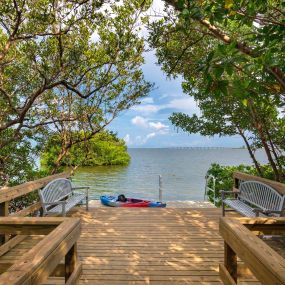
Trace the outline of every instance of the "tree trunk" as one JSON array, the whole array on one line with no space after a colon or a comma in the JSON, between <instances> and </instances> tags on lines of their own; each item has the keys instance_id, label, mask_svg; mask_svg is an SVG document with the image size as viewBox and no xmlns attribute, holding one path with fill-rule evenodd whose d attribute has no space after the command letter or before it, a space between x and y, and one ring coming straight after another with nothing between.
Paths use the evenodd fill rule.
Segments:
<instances>
[{"instance_id":1,"label":"tree trunk","mask_svg":"<svg viewBox=\"0 0 285 285\"><path fill-rule=\"evenodd\" d=\"M67 154L69 149L71 148L67 146L69 145L67 145L62 148L60 153L59 154L55 163L55 165L51 173L51 174L55 174L60 166L62 160L66 155Z\"/></svg>"},{"instance_id":2,"label":"tree trunk","mask_svg":"<svg viewBox=\"0 0 285 285\"><path fill-rule=\"evenodd\" d=\"M277 153L276 150L275 146L271 138L271 136L266 126L265 130L270 146L276 162L279 168L279 172L282 180L284 179L284 174L282 164L280 161L280 158Z\"/></svg>"},{"instance_id":3,"label":"tree trunk","mask_svg":"<svg viewBox=\"0 0 285 285\"><path fill-rule=\"evenodd\" d=\"M248 101L249 105L249 109L252 116L253 122L253 124L258 133L265 151L269 162L271 166L274 173L275 179L275 180L280 182L281 178L275 162L274 161L273 157L272 157L270 149L267 143L266 136L265 136L262 123L260 121L257 116L253 105L253 102L250 98Z\"/></svg>"},{"instance_id":4,"label":"tree trunk","mask_svg":"<svg viewBox=\"0 0 285 285\"><path fill-rule=\"evenodd\" d=\"M247 139L244 134L242 130L240 129L242 128L237 127L239 133L243 139L246 145L248 151L252 160L253 160L255 167L259 175L259 176L263 177L263 173L260 167L260 165L256 159L254 154Z\"/></svg>"}]
</instances>

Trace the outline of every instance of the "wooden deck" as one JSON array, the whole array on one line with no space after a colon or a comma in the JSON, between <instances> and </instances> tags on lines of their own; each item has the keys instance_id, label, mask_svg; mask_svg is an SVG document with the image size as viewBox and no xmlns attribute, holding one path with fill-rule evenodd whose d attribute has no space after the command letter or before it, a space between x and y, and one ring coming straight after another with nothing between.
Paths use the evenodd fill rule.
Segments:
<instances>
[{"instance_id":1,"label":"wooden deck","mask_svg":"<svg viewBox=\"0 0 285 285\"><path fill-rule=\"evenodd\" d=\"M102 208L98 209L91 209L88 214L83 209L73 213L73 216L82 217L82 232L78 244L78 252L83 265L83 272L79 284L100 284L104 285L113 284L133 284L137 285L148 284L154 285L183 284L207 284L218 285L222 284L219 277L218 265L223 261L223 242L218 232L218 221L221 214L221 209L166 209L143 209ZM252 279L240 281L239 284L260 284Z\"/></svg>"},{"instance_id":2,"label":"wooden deck","mask_svg":"<svg viewBox=\"0 0 285 285\"><path fill-rule=\"evenodd\" d=\"M127 284L138 285L147 284L154 285L183 284L202 285L206 284L217 285L222 285L219 276L219 263L223 263L223 241L218 232L218 221L222 211L216 208L184 209L167 208L161 209L91 208L89 212L78 208L69 215L82 218L82 229L78 244L78 251L83 270L79 283L80 285L87 284L116 285ZM7 266L23 253L39 242L40 237L28 237L10 251L0 257L0 267ZM63 278L57 277L52 277L44 284L64 284ZM240 285L251 284L261 284L252 279L239 281Z\"/></svg>"}]
</instances>

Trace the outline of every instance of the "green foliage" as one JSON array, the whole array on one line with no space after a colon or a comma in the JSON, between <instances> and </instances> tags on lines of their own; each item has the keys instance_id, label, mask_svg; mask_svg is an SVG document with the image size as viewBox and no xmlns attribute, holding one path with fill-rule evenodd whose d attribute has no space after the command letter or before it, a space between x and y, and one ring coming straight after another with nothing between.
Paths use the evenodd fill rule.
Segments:
<instances>
[{"instance_id":1,"label":"green foliage","mask_svg":"<svg viewBox=\"0 0 285 285\"><path fill-rule=\"evenodd\" d=\"M61 162L61 169L67 166L89 166L112 165L126 165L129 163L130 159L124 140L118 138L114 133L105 131L97 134L91 139L87 141L84 141L76 145L72 146L68 153ZM59 135L53 135L46 144L43 151L41 155L41 168L51 171L56 165L56 160L61 150L61 143ZM82 136L84 135L82 132L78 135Z\"/></svg>"},{"instance_id":2,"label":"green foliage","mask_svg":"<svg viewBox=\"0 0 285 285\"><path fill-rule=\"evenodd\" d=\"M32 177L33 162L43 144L56 129L62 138L69 132L82 130L92 136L104 128L121 112L140 102L140 99L147 95L152 87L150 83L145 81L141 67L143 63L144 42L142 37L138 36L141 13L150 6L150 1L126 0L123 5L115 1L95 1L64 1L42 0L34 1L16 0L2 0L0 7L0 167L0 187L6 184L12 185L23 182ZM66 153L74 142L69 140L64 142ZM111 156L108 162L113 163Z\"/></svg>"},{"instance_id":3,"label":"green foliage","mask_svg":"<svg viewBox=\"0 0 285 285\"><path fill-rule=\"evenodd\" d=\"M232 190L234 184L233 177L233 173L237 171L245 173L256 176L260 176L259 175L254 166L243 165L235 166L222 166L214 162L208 170L206 176L212 175L216 178L215 189L216 205L219 206L221 205L221 197L220 192L221 190L230 191ZM263 174L263 178L268 178L266 179L274 180L274 174L270 165L262 165ZM214 193L209 190L207 194L210 201L214 203ZM208 186L213 189L213 180L210 180Z\"/></svg>"},{"instance_id":4,"label":"green foliage","mask_svg":"<svg viewBox=\"0 0 285 285\"><path fill-rule=\"evenodd\" d=\"M240 135L243 139L253 161L260 174L264 175L254 155L256 148L264 148L275 176L274 180L281 181L285 176L285 167L283 154L285 150L284 131L285 119L284 114L280 112L284 105L285 76L284 45L282 40L284 36L284 5L277 1L233 1L229 0L207 1L164 0L176 9L166 9L164 18L149 23L150 32L149 41L151 46L155 48L159 63L168 76L175 77L179 75L183 77L183 91L194 98L202 112L191 116L175 112L170 118L171 122L177 127L189 133L199 133L205 136L227 136Z\"/></svg>"},{"instance_id":5,"label":"green foliage","mask_svg":"<svg viewBox=\"0 0 285 285\"><path fill-rule=\"evenodd\" d=\"M35 167L33 159L30 155L33 149L31 142L27 139L20 141L20 143L16 141L12 141L6 146L0 149L0 155L1 153L0 160L0 185L12 186L15 185L20 184L30 179L34 174L34 167ZM9 140L11 132L13 131L8 129L3 132L4 137Z\"/></svg>"}]
</instances>

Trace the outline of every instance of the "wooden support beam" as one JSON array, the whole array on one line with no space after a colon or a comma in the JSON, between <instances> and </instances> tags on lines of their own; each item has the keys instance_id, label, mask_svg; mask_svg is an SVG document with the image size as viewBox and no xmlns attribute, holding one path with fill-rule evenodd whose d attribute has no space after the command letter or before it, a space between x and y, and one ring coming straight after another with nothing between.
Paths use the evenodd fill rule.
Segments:
<instances>
[{"instance_id":1,"label":"wooden support beam","mask_svg":"<svg viewBox=\"0 0 285 285\"><path fill-rule=\"evenodd\" d=\"M225 242L224 243L224 263L225 267L231 276L235 283L237 283L237 256L236 254L230 246Z\"/></svg>"},{"instance_id":2,"label":"wooden support beam","mask_svg":"<svg viewBox=\"0 0 285 285\"><path fill-rule=\"evenodd\" d=\"M3 217L5 217L9 215L9 213L8 209L9 203L7 202L4 202L0 203L0 218ZM6 235L0 234L0 245L3 244L8 241L8 236Z\"/></svg>"},{"instance_id":3,"label":"wooden support beam","mask_svg":"<svg viewBox=\"0 0 285 285\"><path fill-rule=\"evenodd\" d=\"M75 268L77 261L77 247L76 243L75 243L68 252L65 257L65 282L67 282L69 278L72 274Z\"/></svg>"}]
</instances>

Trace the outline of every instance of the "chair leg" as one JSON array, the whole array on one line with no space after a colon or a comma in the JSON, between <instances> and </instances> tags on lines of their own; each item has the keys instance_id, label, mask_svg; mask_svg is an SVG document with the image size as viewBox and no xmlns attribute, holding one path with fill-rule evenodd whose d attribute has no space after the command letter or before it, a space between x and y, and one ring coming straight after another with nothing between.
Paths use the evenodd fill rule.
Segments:
<instances>
[{"instance_id":1,"label":"chair leg","mask_svg":"<svg viewBox=\"0 0 285 285\"><path fill-rule=\"evenodd\" d=\"M225 214L225 206L223 202L222 203L222 215L224 218Z\"/></svg>"}]
</instances>

